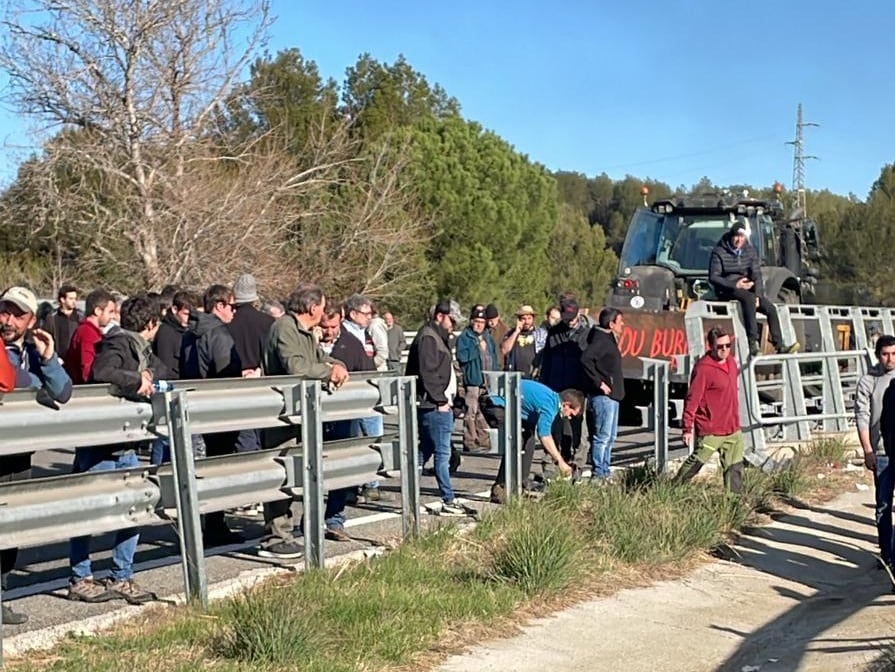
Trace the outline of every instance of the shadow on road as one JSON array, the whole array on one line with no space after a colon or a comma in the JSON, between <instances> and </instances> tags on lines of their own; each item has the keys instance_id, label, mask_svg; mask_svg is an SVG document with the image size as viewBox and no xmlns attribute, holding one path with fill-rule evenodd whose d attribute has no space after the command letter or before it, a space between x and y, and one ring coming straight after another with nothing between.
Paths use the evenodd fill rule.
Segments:
<instances>
[{"instance_id":1,"label":"shadow on road","mask_svg":"<svg viewBox=\"0 0 895 672\"><path fill-rule=\"evenodd\" d=\"M799 669L808 653L877 652L893 638L890 618L879 618L879 637L821 637L825 633L867 607L879 607L888 611L895 604L890 583L885 573L877 568L873 552L876 548L876 535L870 519L847 512L808 506L819 520L798 514L781 516L774 527L758 528L741 538L735 549L740 553L739 563L768 574L769 581L777 578L801 585L802 590L783 585L773 586L777 593L793 602L792 606L753 632L742 632L720 625L713 628L739 635L743 639L734 653L717 668L717 672L740 672L747 667L760 668L762 672L792 671ZM861 524L860 529L854 529L854 523Z\"/></svg>"}]
</instances>

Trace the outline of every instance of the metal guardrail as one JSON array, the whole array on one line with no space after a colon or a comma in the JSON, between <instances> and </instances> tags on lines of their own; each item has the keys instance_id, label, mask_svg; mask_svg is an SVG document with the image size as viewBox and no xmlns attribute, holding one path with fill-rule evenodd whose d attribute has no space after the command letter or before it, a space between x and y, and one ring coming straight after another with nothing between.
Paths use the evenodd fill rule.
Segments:
<instances>
[{"instance_id":1,"label":"metal guardrail","mask_svg":"<svg viewBox=\"0 0 895 672\"><path fill-rule=\"evenodd\" d=\"M698 302L692 303L685 317L691 360L703 354L705 334L712 325L725 324L734 331L736 356L741 365L740 392L741 423L746 441L746 459L756 466L771 470L777 465L768 456L768 444L778 441L806 441L819 430L828 433L845 433L849 429L850 406L858 378L867 371L872 359L872 331L877 335L893 328L892 309L777 304L783 338L788 342L799 339L809 352L751 356L738 304L734 302Z\"/></svg>"},{"instance_id":2,"label":"metal guardrail","mask_svg":"<svg viewBox=\"0 0 895 672\"><path fill-rule=\"evenodd\" d=\"M210 381L178 381L176 389L155 396L149 401L129 401L111 396L107 386L77 386L69 403L48 408L40 403L40 392L16 391L0 399L0 423L5 429L0 455L52 449L120 444L166 437L171 447L172 461L161 466L69 475L0 485L0 547L35 545L132 527L176 523L182 559L185 590L189 598L207 606L207 588L200 522L200 514L247 504L301 496L305 515L305 564L310 567L323 566L324 491L374 481L377 473L396 464L401 472L402 523L405 536L420 533L419 460L415 378L388 373L364 373L334 392L325 391L319 382L290 376ZM499 431L501 446L516 468L507 470L508 493L520 493L521 452L517 443L521 434L519 373L488 372L489 381L508 402L507 418ZM277 446L258 451L194 460L191 435L250 428L264 429ZM398 432L323 443L323 423L379 415L396 415Z\"/></svg>"}]
</instances>

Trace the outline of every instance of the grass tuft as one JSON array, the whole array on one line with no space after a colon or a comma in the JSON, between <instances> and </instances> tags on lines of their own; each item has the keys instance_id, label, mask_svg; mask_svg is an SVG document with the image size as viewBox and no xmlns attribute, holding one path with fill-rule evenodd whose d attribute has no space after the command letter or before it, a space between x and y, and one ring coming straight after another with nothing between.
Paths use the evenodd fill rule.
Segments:
<instances>
[{"instance_id":1,"label":"grass tuft","mask_svg":"<svg viewBox=\"0 0 895 672\"><path fill-rule=\"evenodd\" d=\"M816 462L828 465L842 465L845 461L849 451L849 447L847 441L841 437L822 437L811 441L804 453L810 456Z\"/></svg>"},{"instance_id":2,"label":"grass tuft","mask_svg":"<svg viewBox=\"0 0 895 672\"><path fill-rule=\"evenodd\" d=\"M272 584L235 597L227 602L221 612L223 625L213 638L211 648L219 657L257 664L273 664L284 665L291 661L308 659L319 645L319 635L308 621L308 610L293 599L293 592Z\"/></svg>"},{"instance_id":3,"label":"grass tuft","mask_svg":"<svg viewBox=\"0 0 895 672\"><path fill-rule=\"evenodd\" d=\"M562 511L546 506L539 506L522 502L506 507L501 518L504 532L498 539L492 556L491 573L495 579L515 584L526 596L554 592L570 584L577 574L577 560L579 555L580 545L575 535L574 527L565 517Z\"/></svg>"}]
</instances>

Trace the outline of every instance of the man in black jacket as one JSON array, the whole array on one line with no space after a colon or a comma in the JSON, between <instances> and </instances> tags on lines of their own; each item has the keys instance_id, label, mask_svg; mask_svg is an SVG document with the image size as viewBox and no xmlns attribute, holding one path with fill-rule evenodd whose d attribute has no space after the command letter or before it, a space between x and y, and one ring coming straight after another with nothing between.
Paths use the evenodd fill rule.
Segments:
<instances>
[{"instance_id":1,"label":"man in black jacket","mask_svg":"<svg viewBox=\"0 0 895 672\"><path fill-rule=\"evenodd\" d=\"M581 389L581 357L587 345L591 327L581 312L577 299L572 295L567 293L560 296L560 321L548 329L545 345L539 354L540 362L540 370L539 381L558 393L568 389ZM563 428L560 448L564 459L568 462L574 461L576 452L582 442L582 417L563 418Z\"/></svg>"},{"instance_id":2,"label":"man in black jacket","mask_svg":"<svg viewBox=\"0 0 895 672\"><path fill-rule=\"evenodd\" d=\"M256 377L261 375L263 355L269 330L274 321L273 317L258 310L260 303L255 278L248 273L239 277L234 285L234 301L236 305L236 312L231 322L226 325L234 341L237 353L241 362L243 377ZM247 452L260 449L260 432L253 429L239 431L236 441L236 452Z\"/></svg>"},{"instance_id":3,"label":"man in black jacket","mask_svg":"<svg viewBox=\"0 0 895 672\"><path fill-rule=\"evenodd\" d=\"M191 314L189 324L190 330L183 338L181 361L181 378L240 378L242 374L242 364L236 349L235 343L226 325L232 321L236 308L233 291L228 287L221 285L211 285L203 296L204 311ZM244 542L243 537L226 527L223 510L205 515L204 543L208 547ZM236 451L239 431L203 434L207 457L230 454Z\"/></svg>"},{"instance_id":4,"label":"man in black jacket","mask_svg":"<svg viewBox=\"0 0 895 672\"><path fill-rule=\"evenodd\" d=\"M83 317L76 307L78 296L78 289L71 285L63 285L57 293L58 307L57 311L48 316L42 328L54 338L57 354L64 360L73 335Z\"/></svg>"},{"instance_id":5,"label":"man in black jacket","mask_svg":"<svg viewBox=\"0 0 895 672\"><path fill-rule=\"evenodd\" d=\"M163 318L153 343L153 351L171 373L174 379L180 378L180 359L183 339L188 330L189 320L193 310L198 306L198 297L190 291L177 291L173 297L171 306Z\"/></svg>"},{"instance_id":6,"label":"man in black jacket","mask_svg":"<svg viewBox=\"0 0 895 672\"><path fill-rule=\"evenodd\" d=\"M156 302L145 295L138 295L127 300L120 306L121 326L112 328L99 344L91 375L93 382L111 384L114 393L126 398L145 401L153 392L153 381L167 377L170 373L152 352L150 344L157 331L159 320ZM68 599L93 603L122 598L132 604L140 604L154 599L154 595L136 584L133 579L133 565L140 531L131 528L118 531L112 554L111 582L94 581L89 551L90 536L73 538L70 544L70 568L71 568ZM73 473L80 473L134 468L140 466L135 450L139 443L127 443L119 445L76 448Z\"/></svg>"},{"instance_id":7,"label":"man in black jacket","mask_svg":"<svg viewBox=\"0 0 895 672\"><path fill-rule=\"evenodd\" d=\"M745 223L738 220L713 249L710 259L709 280L719 300L727 301L734 300L740 303L751 355L758 355L760 351L758 322L756 316L756 311L766 315L771 341L779 353L790 353L798 351L800 344L796 342L787 346L783 341L776 307L764 294L762 275L759 256L748 240L748 231Z\"/></svg>"},{"instance_id":8,"label":"man in black jacket","mask_svg":"<svg viewBox=\"0 0 895 672\"><path fill-rule=\"evenodd\" d=\"M622 312L613 308L604 308L599 315L598 326L592 331L590 343L580 359L583 372L582 388L588 398L588 410L591 427L591 454L594 478L608 478L610 473L611 452L617 437L620 403L624 397L624 379L621 354L617 343L624 329L624 320Z\"/></svg>"},{"instance_id":9,"label":"man in black jacket","mask_svg":"<svg viewBox=\"0 0 895 672\"><path fill-rule=\"evenodd\" d=\"M449 344L450 336L463 319L457 302L443 299L434 306L432 319L421 328L410 347L405 373L409 376L417 376L418 417L421 453L424 462L434 454L435 475L442 501L441 515L469 516L473 511L455 499L450 476L451 440L454 423L452 402L457 390L457 383L452 354Z\"/></svg>"}]
</instances>

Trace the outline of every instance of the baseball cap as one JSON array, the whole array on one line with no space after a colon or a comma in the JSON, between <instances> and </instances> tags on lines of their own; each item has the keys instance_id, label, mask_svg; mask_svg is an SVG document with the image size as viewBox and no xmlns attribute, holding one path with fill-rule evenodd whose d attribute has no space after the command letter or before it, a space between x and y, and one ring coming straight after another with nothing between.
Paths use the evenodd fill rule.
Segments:
<instances>
[{"instance_id":1,"label":"baseball cap","mask_svg":"<svg viewBox=\"0 0 895 672\"><path fill-rule=\"evenodd\" d=\"M530 315L534 316L535 313L531 305L526 304L522 304L516 312L516 316L519 317L526 315Z\"/></svg>"},{"instance_id":2,"label":"baseball cap","mask_svg":"<svg viewBox=\"0 0 895 672\"><path fill-rule=\"evenodd\" d=\"M31 290L18 286L9 288L0 298L0 301L12 303L19 307L22 311L34 314L36 314L38 309L38 304L35 295Z\"/></svg>"},{"instance_id":3,"label":"baseball cap","mask_svg":"<svg viewBox=\"0 0 895 672\"><path fill-rule=\"evenodd\" d=\"M565 299L560 303L561 321L570 322L579 316L579 307L578 302L574 299Z\"/></svg>"},{"instance_id":4,"label":"baseball cap","mask_svg":"<svg viewBox=\"0 0 895 672\"><path fill-rule=\"evenodd\" d=\"M736 221L731 228L731 236L742 235L748 235L747 227L742 221Z\"/></svg>"},{"instance_id":5,"label":"baseball cap","mask_svg":"<svg viewBox=\"0 0 895 672\"><path fill-rule=\"evenodd\" d=\"M488 319L486 309L481 305L477 305L472 308L470 315L470 320L481 319Z\"/></svg>"},{"instance_id":6,"label":"baseball cap","mask_svg":"<svg viewBox=\"0 0 895 672\"><path fill-rule=\"evenodd\" d=\"M434 314L440 313L448 316L453 320L455 324L459 324L464 321L460 311L460 306L456 301L447 299L440 299L433 310Z\"/></svg>"},{"instance_id":7,"label":"baseball cap","mask_svg":"<svg viewBox=\"0 0 895 672\"><path fill-rule=\"evenodd\" d=\"M499 311L497 307L494 303L486 305L485 311L485 315L486 319L495 319L499 317Z\"/></svg>"}]
</instances>

